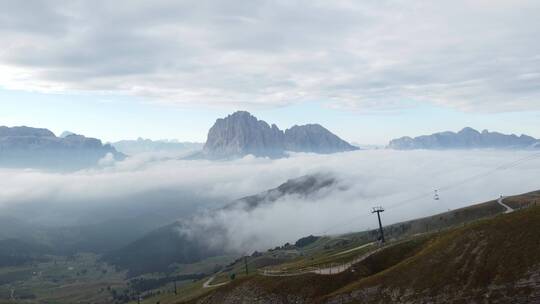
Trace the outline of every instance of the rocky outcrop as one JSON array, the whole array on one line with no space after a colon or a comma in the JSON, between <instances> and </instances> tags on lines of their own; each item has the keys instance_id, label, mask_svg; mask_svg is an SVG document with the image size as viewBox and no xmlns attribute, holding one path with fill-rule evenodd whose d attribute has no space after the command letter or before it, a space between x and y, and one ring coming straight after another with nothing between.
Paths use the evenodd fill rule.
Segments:
<instances>
[{"instance_id":1,"label":"rocky outcrop","mask_svg":"<svg viewBox=\"0 0 540 304\"><path fill-rule=\"evenodd\" d=\"M99 139L91 138L80 135L72 134L65 137L56 137L54 133L46 129L26 127L0 127L0 166L9 167L45 168L60 169L77 169L97 165L98 161L110 153L113 158L119 160L125 157L123 154L119 153L111 146L107 144L104 145Z\"/></svg>"},{"instance_id":2,"label":"rocky outcrop","mask_svg":"<svg viewBox=\"0 0 540 304\"><path fill-rule=\"evenodd\" d=\"M251 154L257 156L263 156L275 158L284 156L286 151L322 153L330 153L357 150L357 148L349 144L320 125L314 124L302 126L295 126L283 132L274 124L270 125L263 121L256 118L246 111L238 111L222 119L218 119L208 133L208 138L203 150L206 155L215 158L224 158L237 157Z\"/></svg>"},{"instance_id":3,"label":"rocky outcrop","mask_svg":"<svg viewBox=\"0 0 540 304\"><path fill-rule=\"evenodd\" d=\"M518 136L514 134L508 135L496 132L490 132L487 130L480 132L474 129L467 127L456 133L448 131L421 136L413 138L409 137L403 137L390 141L388 148L401 150L420 149L462 149L485 148L510 149L532 149L540 147L540 140L534 138L530 136L524 135Z\"/></svg>"}]
</instances>

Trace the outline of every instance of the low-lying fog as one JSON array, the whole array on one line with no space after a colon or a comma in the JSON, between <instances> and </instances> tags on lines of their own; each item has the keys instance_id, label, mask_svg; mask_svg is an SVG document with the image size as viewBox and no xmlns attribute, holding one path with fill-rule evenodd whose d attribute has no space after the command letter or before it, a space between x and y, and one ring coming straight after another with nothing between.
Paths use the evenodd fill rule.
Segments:
<instances>
[{"instance_id":1,"label":"low-lying fog","mask_svg":"<svg viewBox=\"0 0 540 304\"><path fill-rule=\"evenodd\" d=\"M173 160L143 155L102 168L68 173L52 173L28 170L0 169L0 215L22 218L26 221L50 225L61 225L97 222L118 217L141 216L152 213L161 214L164 219L163 225L173 218L184 217L204 208L217 208L235 199L277 187L288 179L321 172L334 175L339 181L337 186L307 201L291 196L252 211L232 210L220 213L218 218L232 241L230 246L249 250L266 248L310 234L335 233L361 230L376 227L376 217L370 213L372 206L380 205L388 209L382 216L385 224L427 215L496 198L501 194L508 195L540 189L540 154L530 151L413 151L367 150L330 155L295 154L285 159L273 160L248 157L234 161ZM505 170L499 170L444 190L448 186L530 156L531 158ZM440 189L440 201L435 201L432 194L435 189Z\"/></svg>"}]
</instances>

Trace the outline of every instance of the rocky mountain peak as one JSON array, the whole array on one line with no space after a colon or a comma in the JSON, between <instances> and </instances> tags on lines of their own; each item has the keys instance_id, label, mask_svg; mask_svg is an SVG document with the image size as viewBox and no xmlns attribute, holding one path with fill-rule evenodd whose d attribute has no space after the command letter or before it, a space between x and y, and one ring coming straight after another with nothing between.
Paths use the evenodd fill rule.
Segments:
<instances>
[{"instance_id":1,"label":"rocky mountain peak","mask_svg":"<svg viewBox=\"0 0 540 304\"><path fill-rule=\"evenodd\" d=\"M223 158L239 156L250 154L257 156L261 156L278 157L283 155L283 132L274 125L271 127L265 122L256 118L249 113L244 111L238 111L224 118L218 119L209 131L207 141L203 149L204 152L213 157Z\"/></svg>"},{"instance_id":2,"label":"rocky mountain peak","mask_svg":"<svg viewBox=\"0 0 540 304\"><path fill-rule=\"evenodd\" d=\"M312 124L301 126L295 126L283 132L274 124L270 125L264 121L258 119L246 111L238 111L226 117L218 119L209 131L208 138L203 150L206 155L215 158L225 158L243 156L249 154L266 157L283 157L286 151L324 153L330 153L356 150L357 148L344 141L320 125Z\"/></svg>"}]
</instances>

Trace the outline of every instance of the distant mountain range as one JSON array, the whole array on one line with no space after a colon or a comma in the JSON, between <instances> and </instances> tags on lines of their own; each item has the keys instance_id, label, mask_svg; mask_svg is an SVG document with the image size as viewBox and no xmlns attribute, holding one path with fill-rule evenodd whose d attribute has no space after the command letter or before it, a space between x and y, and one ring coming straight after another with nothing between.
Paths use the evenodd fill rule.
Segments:
<instances>
[{"instance_id":1,"label":"distant mountain range","mask_svg":"<svg viewBox=\"0 0 540 304\"><path fill-rule=\"evenodd\" d=\"M197 151L202 149L204 144L203 143L185 142L181 142L173 140L158 140L156 141L148 139L139 138L136 140L124 140L112 143L112 146L116 148L119 152L124 153L128 155L134 155L142 153L155 152L178 152L180 153Z\"/></svg>"},{"instance_id":2,"label":"distant mountain range","mask_svg":"<svg viewBox=\"0 0 540 304\"><path fill-rule=\"evenodd\" d=\"M509 135L496 132L490 132L486 129L481 132L471 128L467 127L456 133L449 131L420 136L412 138L410 137L403 137L390 141L388 148L401 150L420 149L462 149L485 148L508 149L536 149L540 148L540 140L527 135L522 135L518 136L513 134Z\"/></svg>"},{"instance_id":3,"label":"distant mountain range","mask_svg":"<svg viewBox=\"0 0 540 304\"><path fill-rule=\"evenodd\" d=\"M204 155L213 158L224 158L239 157L250 154L256 156L277 158L284 156L286 151L298 152L331 153L358 150L353 146L332 133L320 125L316 124L311 124L293 127L284 131L280 130L275 124L270 125L264 121L258 119L246 111L238 111L222 119L218 119L209 131L207 140L203 150Z\"/></svg>"},{"instance_id":4,"label":"distant mountain range","mask_svg":"<svg viewBox=\"0 0 540 304\"><path fill-rule=\"evenodd\" d=\"M116 151L111 145L103 144L99 139L85 137L81 135L72 134L68 134L64 137L58 137L52 132L46 129L26 127L11 127L0 126L0 166L5 167L12 167L66 169L76 169L93 166L97 165L99 160L110 154L115 159L119 160L125 158L125 155Z\"/></svg>"},{"instance_id":5,"label":"distant mountain range","mask_svg":"<svg viewBox=\"0 0 540 304\"><path fill-rule=\"evenodd\" d=\"M208 132L206 144L163 140L157 141L143 139L118 141L112 144L103 144L99 139L86 137L67 131L58 137L48 129L25 127L11 127L0 126L0 167L25 168L44 168L58 170L66 170L79 169L96 166L100 160L109 155L108 159L123 160L128 155L150 152L169 152L189 154L188 158L229 159L240 157L250 154L259 157L277 158L286 156L287 152L302 152L327 154L332 153L358 150L359 148L348 143L318 124L311 124L292 127L283 131L274 124L270 125L245 111L238 111L224 118L218 119ZM468 127L458 132L447 131L412 138L407 136L391 140L387 148L400 150L423 149L469 149L484 148L507 149L540 149L540 140L527 135L504 134L485 130L481 132Z\"/></svg>"},{"instance_id":6,"label":"distant mountain range","mask_svg":"<svg viewBox=\"0 0 540 304\"><path fill-rule=\"evenodd\" d=\"M263 205L271 204L284 197L294 195L306 199L324 189L337 184L337 180L332 176L320 174L316 174L289 180L278 187L255 195L242 198L234 201L222 208L184 220L180 220L152 231L143 237L117 250L105 255L104 260L116 266L120 269L128 269L130 277L149 272L164 272L172 263L187 264L197 262L207 258L234 252L227 252L226 245L228 241L227 228L223 226L222 222L212 218L222 216L224 212L238 210L250 212ZM200 221L200 217L213 220Z\"/></svg>"}]
</instances>

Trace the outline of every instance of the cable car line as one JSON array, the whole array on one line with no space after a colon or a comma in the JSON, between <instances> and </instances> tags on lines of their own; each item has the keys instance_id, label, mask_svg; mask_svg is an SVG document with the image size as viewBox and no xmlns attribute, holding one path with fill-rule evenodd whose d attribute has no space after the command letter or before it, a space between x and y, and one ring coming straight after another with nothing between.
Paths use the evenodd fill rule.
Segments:
<instances>
[{"instance_id":1,"label":"cable car line","mask_svg":"<svg viewBox=\"0 0 540 304\"><path fill-rule=\"evenodd\" d=\"M441 187L440 187L434 192L432 191L420 194L420 195L400 201L390 205L385 205L387 210L395 207L402 206L411 202L417 201L417 200L428 197L433 197L436 201L440 200L440 191L447 191L461 185L472 181L478 179L488 176L496 172L501 171L507 170L518 166L524 162L530 161L540 157L540 152L538 152L523 158L498 166L491 170L474 175L464 179L464 180ZM338 224L331 226L322 232L323 235L339 227L347 226L349 224L360 219L367 218L372 214L365 214L367 215L358 216L345 220Z\"/></svg>"}]
</instances>

